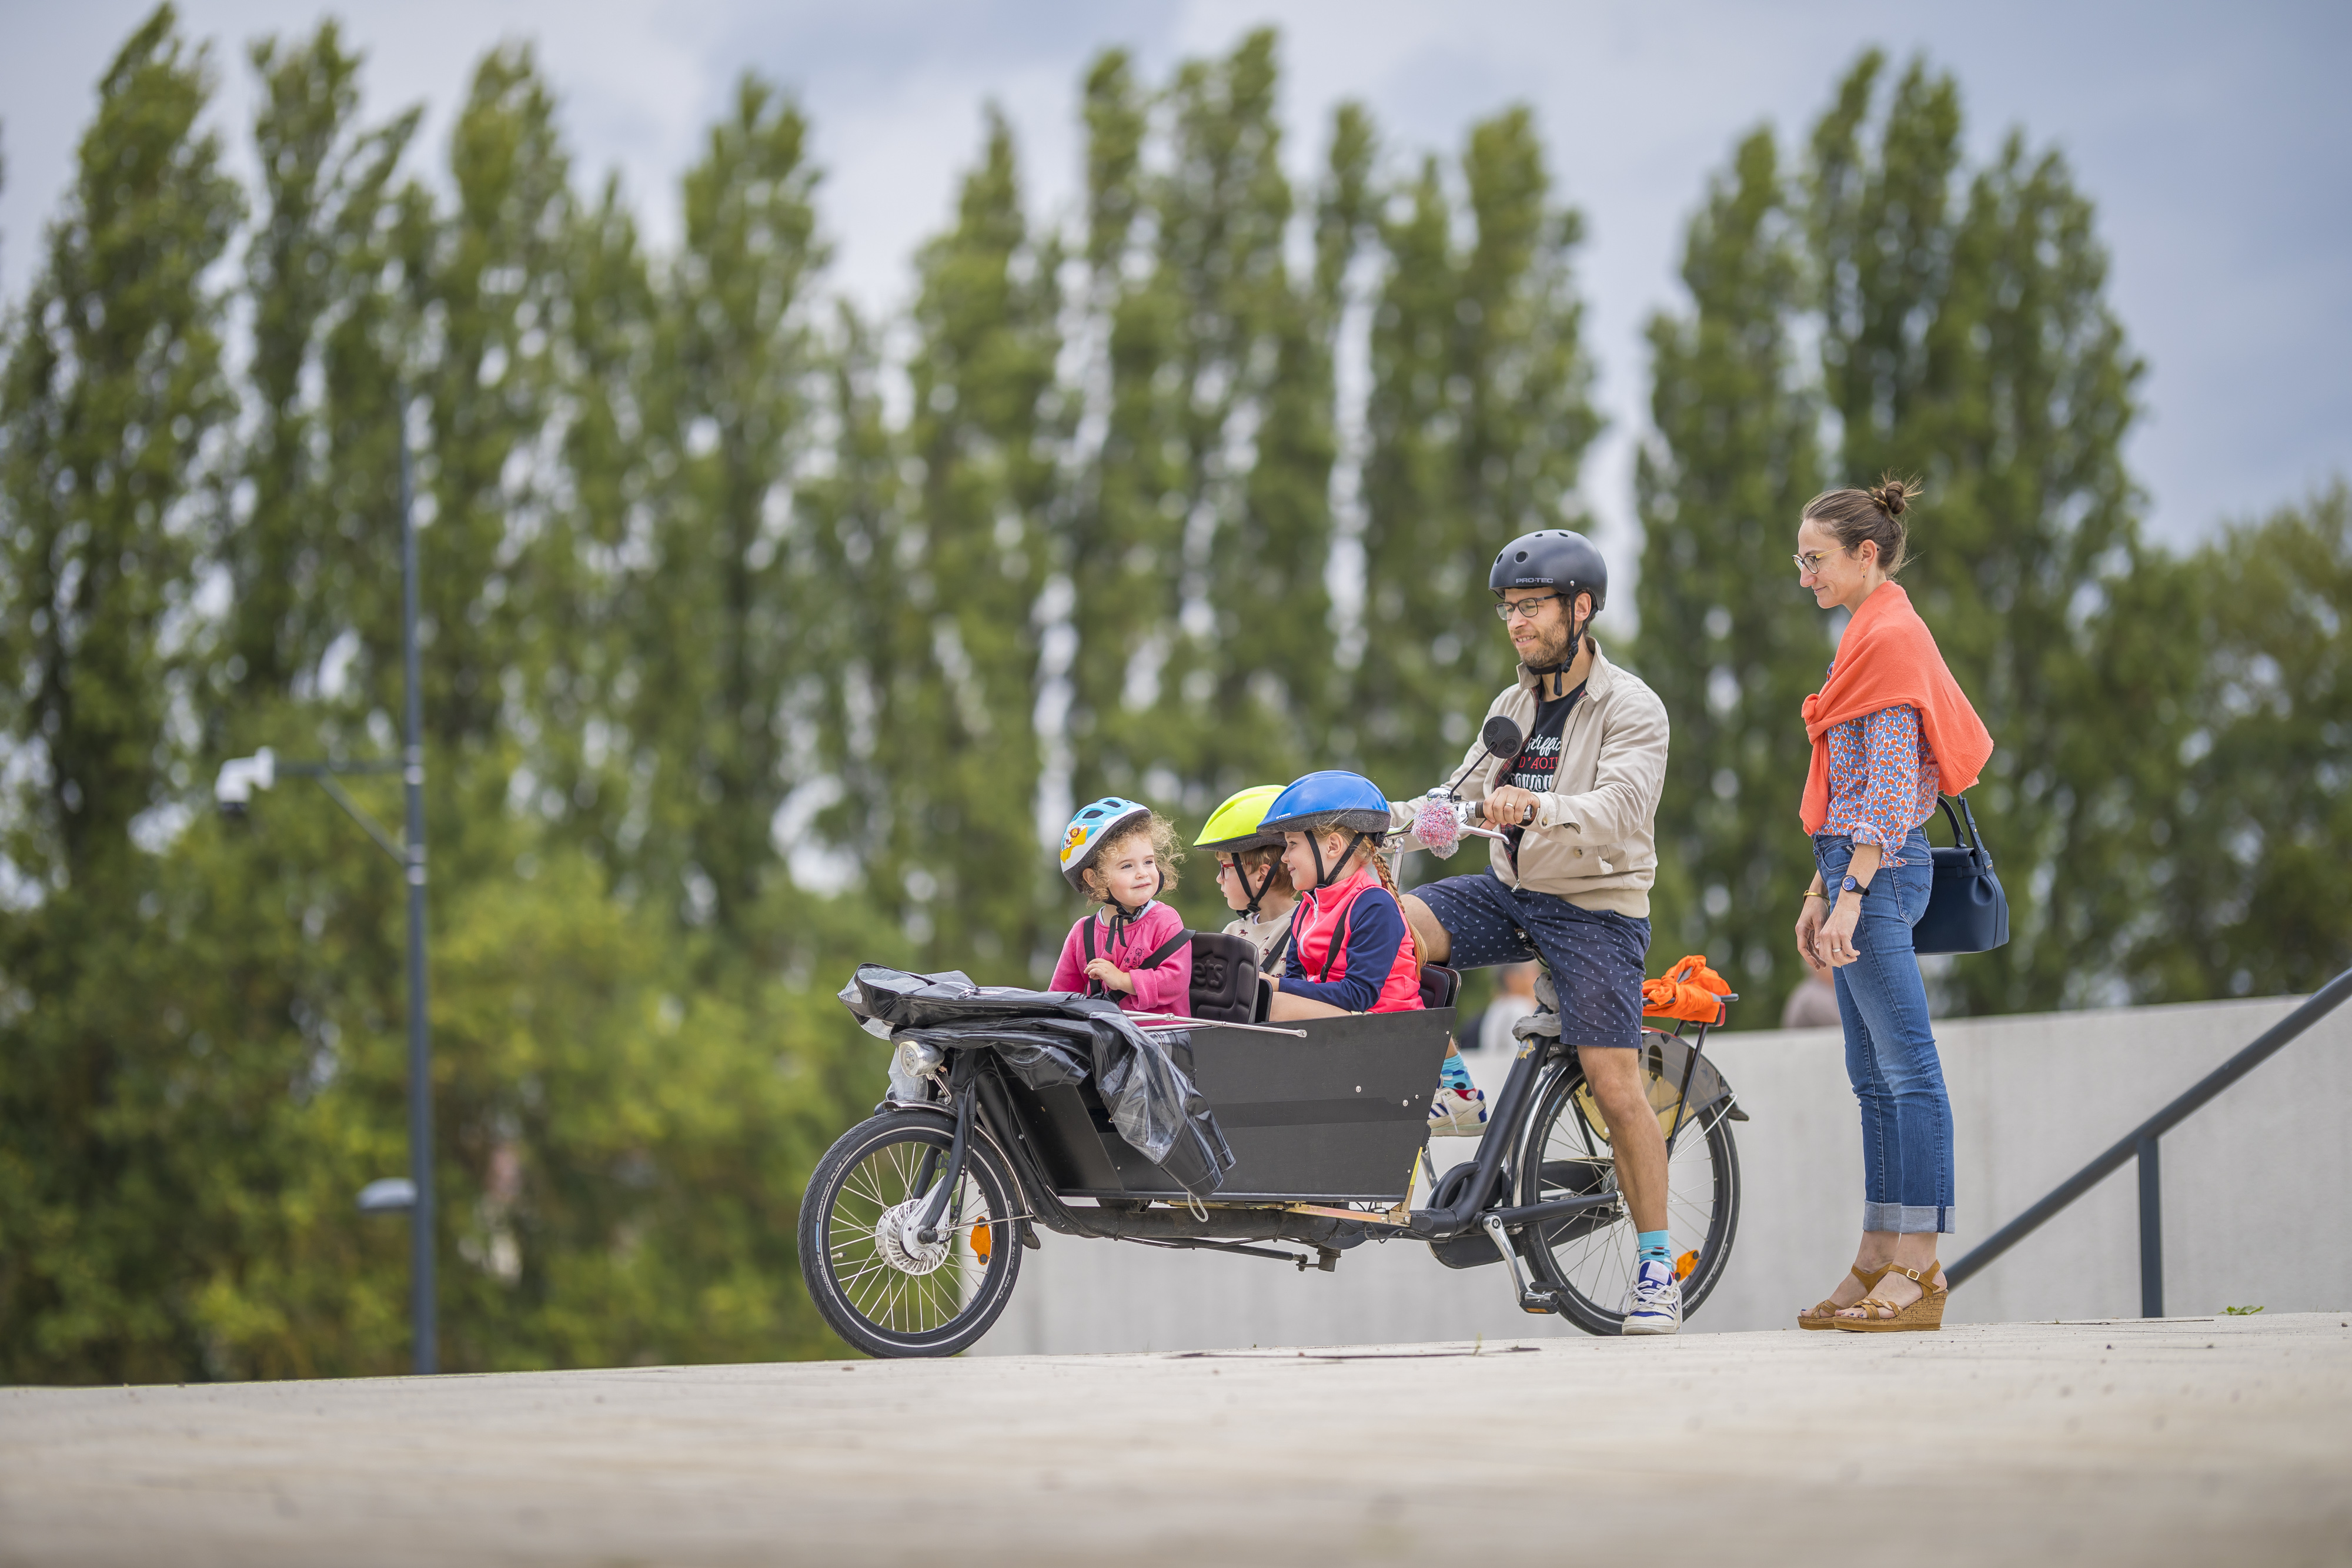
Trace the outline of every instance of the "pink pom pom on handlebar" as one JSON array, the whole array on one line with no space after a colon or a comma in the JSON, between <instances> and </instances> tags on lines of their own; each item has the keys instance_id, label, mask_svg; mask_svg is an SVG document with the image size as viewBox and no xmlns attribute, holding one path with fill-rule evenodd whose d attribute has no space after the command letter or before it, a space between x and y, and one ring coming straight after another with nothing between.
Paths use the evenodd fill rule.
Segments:
<instances>
[{"instance_id":1,"label":"pink pom pom on handlebar","mask_svg":"<svg viewBox=\"0 0 2352 1568\"><path fill-rule=\"evenodd\" d=\"M1429 798L1417 809L1412 824L1412 834L1423 845L1442 857L1457 848L1461 835L1461 823L1454 802Z\"/></svg>"}]
</instances>

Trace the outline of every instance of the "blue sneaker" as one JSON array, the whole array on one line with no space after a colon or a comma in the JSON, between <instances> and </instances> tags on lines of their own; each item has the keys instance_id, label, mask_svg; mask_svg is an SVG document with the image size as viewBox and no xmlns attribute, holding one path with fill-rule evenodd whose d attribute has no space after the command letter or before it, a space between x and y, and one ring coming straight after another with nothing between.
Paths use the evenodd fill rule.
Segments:
<instances>
[{"instance_id":1,"label":"blue sneaker","mask_svg":"<svg viewBox=\"0 0 2352 1568\"><path fill-rule=\"evenodd\" d=\"M1622 1333L1626 1335L1649 1334L1670 1335L1677 1333L1682 1321L1682 1299L1680 1283L1671 1264L1645 1260L1638 1265L1633 1283L1627 1293Z\"/></svg>"}]
</instances>

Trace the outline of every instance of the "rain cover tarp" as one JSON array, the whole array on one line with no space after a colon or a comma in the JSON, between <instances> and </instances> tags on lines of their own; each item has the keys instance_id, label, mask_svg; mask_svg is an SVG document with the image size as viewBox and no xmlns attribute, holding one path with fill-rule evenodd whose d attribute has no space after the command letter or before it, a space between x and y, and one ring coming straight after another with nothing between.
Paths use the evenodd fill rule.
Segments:
<instances>
[{"instance_id":1,"label":"rain cover tarp","mask_svg":"<svg viewBox=\"0 0 2352 1568\"><path fill-rule=\"evenodd\" d=\"M942 1048L989 1047L1026 1084L1041 1090L1092 1078L1116 1130L1126 1142L1198 1196L1216 1191L1234 1160L1208 1104L1173 1055L1190 1045L1184 1030L1144 1030L1108 998L977 984L957 970L924 976L870 964L860 966L838 997L866 1030L885 1039L909 1038Z\"/></svg>"}]
</instances>

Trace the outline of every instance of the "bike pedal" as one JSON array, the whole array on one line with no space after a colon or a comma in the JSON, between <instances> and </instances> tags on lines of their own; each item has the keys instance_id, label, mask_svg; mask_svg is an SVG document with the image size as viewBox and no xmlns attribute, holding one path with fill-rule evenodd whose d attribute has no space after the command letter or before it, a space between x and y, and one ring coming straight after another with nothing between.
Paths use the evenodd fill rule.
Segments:
<instances>
[{"instance_id":1,"label":"bike pedal","mask_svg":"<svg viewBox=\"0 0 2352 1568\"><path fill-rule=\"evenodd\" d=\"M1533 1315L1546 1315L1556 1314L1560 1311L1556 1290L1530 1288L1521 1291L1518 1305L1524 1312Z\"/></svg>"}]
</instances>

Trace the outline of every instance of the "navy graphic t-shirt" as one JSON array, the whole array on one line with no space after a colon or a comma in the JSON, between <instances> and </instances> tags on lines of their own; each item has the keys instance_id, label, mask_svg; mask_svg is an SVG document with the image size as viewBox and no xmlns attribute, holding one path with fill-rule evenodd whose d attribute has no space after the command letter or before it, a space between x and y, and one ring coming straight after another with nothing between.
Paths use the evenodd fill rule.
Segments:
<instances>
[{"instance_id":1,"label":"navy graphic t-shirt","mask_svg":"<svg viewBox=\"0 0 2352 1568\"><path fill-rule=\"evenodd\" d=\"M1540 794L1554 790L1566 719L1586 690L1581 683L1556 698L1538 697L1533 722L1523 745L1498 782ZM1504 829L1514 859L1526 829L1514 825Z\"/></svg>"}]
</instances>

